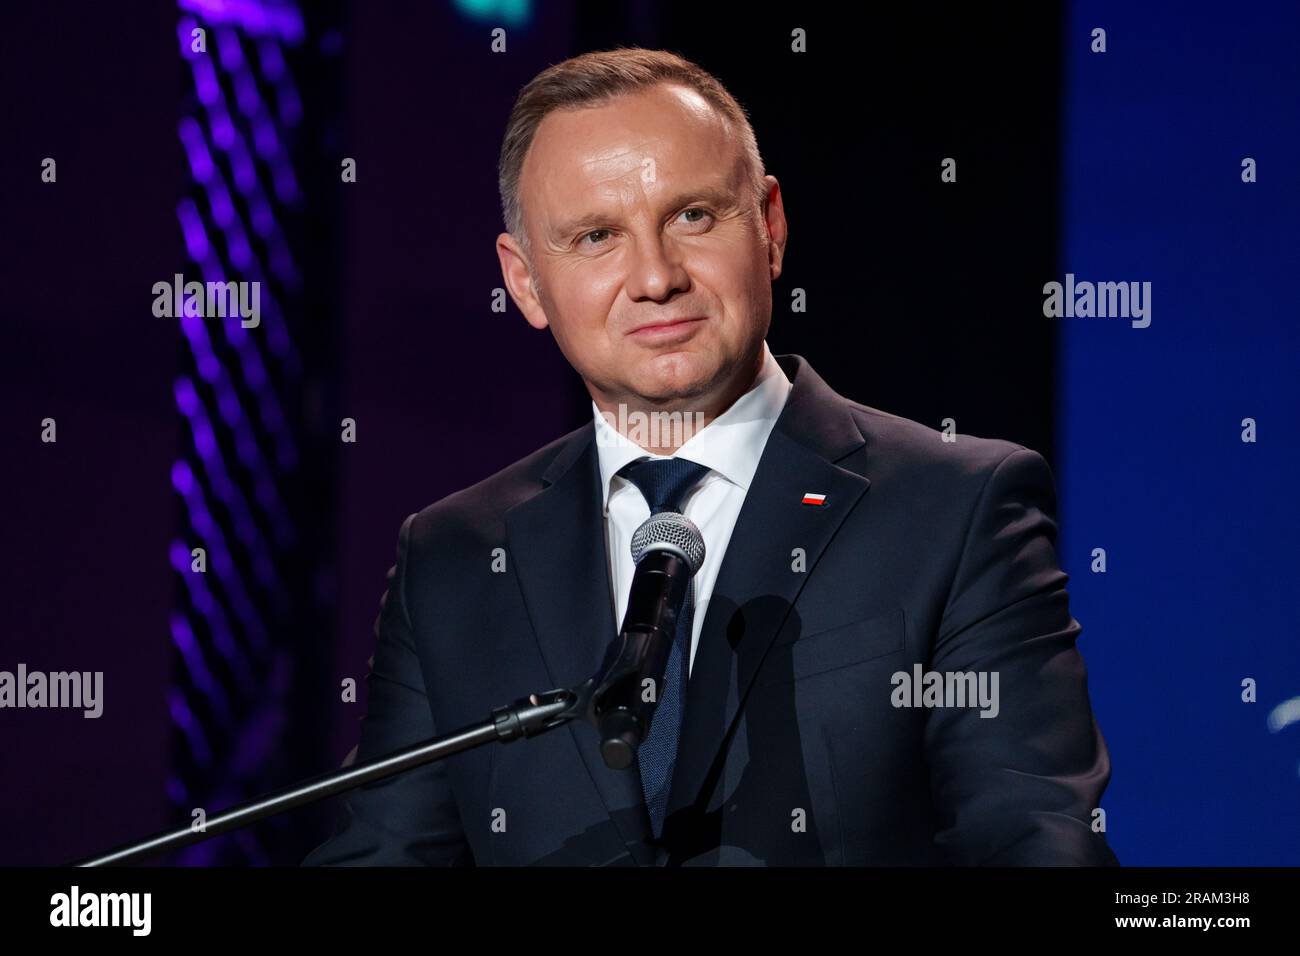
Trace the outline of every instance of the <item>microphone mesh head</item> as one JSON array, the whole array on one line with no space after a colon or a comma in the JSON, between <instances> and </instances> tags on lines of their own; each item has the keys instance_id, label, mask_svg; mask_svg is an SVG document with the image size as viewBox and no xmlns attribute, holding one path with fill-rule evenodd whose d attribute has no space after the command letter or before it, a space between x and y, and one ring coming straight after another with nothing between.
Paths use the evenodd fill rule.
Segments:
<instances>
[{"instance_id":1,"label":"microphone mesh head","mask_svg":"<svg viewBox=\"0 0 1300 956\"><path fill-rule=\"evenodd\" d=\"M705 544L701 533L696 525L680 512L664 511L652 515L636 529L631 540L631 550L634 563L638 563L646 553L652 550L668 550L679 554L688 565L692 575L701 568L705 555Z\"/></svg>"}]
</instances>

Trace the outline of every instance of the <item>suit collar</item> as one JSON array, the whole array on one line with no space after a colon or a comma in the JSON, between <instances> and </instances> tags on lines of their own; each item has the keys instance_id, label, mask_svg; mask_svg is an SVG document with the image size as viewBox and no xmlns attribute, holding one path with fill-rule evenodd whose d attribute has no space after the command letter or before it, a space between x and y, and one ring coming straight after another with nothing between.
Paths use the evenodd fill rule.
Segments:
<instances>
[{"instance_id":1,"label":"suit collar","mask_svg":"<svg viewBox=\"0 0 1300 956\"><path fill-rule=\"evenodd\" d=\"M852 412L852 404L830 388L801 355L786 354L775 357L793 384L789 400L775 428L817 456L831 463L839 462L863 446L865 439Z\"/></svg>"}]
</instances>

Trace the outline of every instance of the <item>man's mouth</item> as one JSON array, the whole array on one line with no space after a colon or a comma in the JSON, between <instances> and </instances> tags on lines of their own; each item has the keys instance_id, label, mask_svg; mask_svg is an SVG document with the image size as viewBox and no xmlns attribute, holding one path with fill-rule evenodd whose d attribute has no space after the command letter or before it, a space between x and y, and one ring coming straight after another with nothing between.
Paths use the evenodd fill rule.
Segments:
<instances>
[{"instance_id":1,"label":"man's mouth","mask_svg":"<svg viewBox=\"0 0 1300 956\"><path fill-rule=\"evenodd\" d=\"M628 333L629 337L639 341L654 344L678 341L690 337L706 321L706 317L688 317L682 319L651 323L639 327Z\"/></svg>"}]
</instances>

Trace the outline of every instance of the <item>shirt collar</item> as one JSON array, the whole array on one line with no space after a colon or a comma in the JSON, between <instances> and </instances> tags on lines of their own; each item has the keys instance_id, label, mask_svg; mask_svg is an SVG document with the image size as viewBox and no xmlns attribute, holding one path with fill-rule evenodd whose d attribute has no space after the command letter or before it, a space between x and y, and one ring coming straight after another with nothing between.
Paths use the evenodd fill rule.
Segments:
<instances>
[{"instance_id":1,"label":"shirt collar","mask_svg":"<svg viewBox=\"0 0 1300 956\"><path fill-rule=\"evenodd\" d=\"M658 458L681 457L705 466L720 474L727 480L747 491L771 430L787 399L792 384L763 341L763 363L752 387L705 427L691 434L687 432L692 422L682 420L683 433L691 435L672 456L651 454L619 432L592 402L603 496L603 508L607 509L615 478L619 470L629 463L643 457ZM638 422L627 422L627 430L634 433ZM651 423L639 423L648 431Z\"/></svg>"}]
</instances>

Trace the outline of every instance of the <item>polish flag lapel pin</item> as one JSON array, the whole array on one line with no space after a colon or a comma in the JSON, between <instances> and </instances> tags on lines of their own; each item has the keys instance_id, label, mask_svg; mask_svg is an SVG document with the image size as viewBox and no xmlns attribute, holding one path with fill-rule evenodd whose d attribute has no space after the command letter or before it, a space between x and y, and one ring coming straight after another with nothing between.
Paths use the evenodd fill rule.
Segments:
<instances>
[{"instance_id":1,"label":"polish flag lapel pin","mask_svg":"<svg viewBox=\"0 0 1300 956\"><path fill-rule=\"evenodd\" d=\"M821 506L825 504L826 495L817 493L805 492L802 499L802 504L816 506Z\"/></svg>"}]
</instances>

